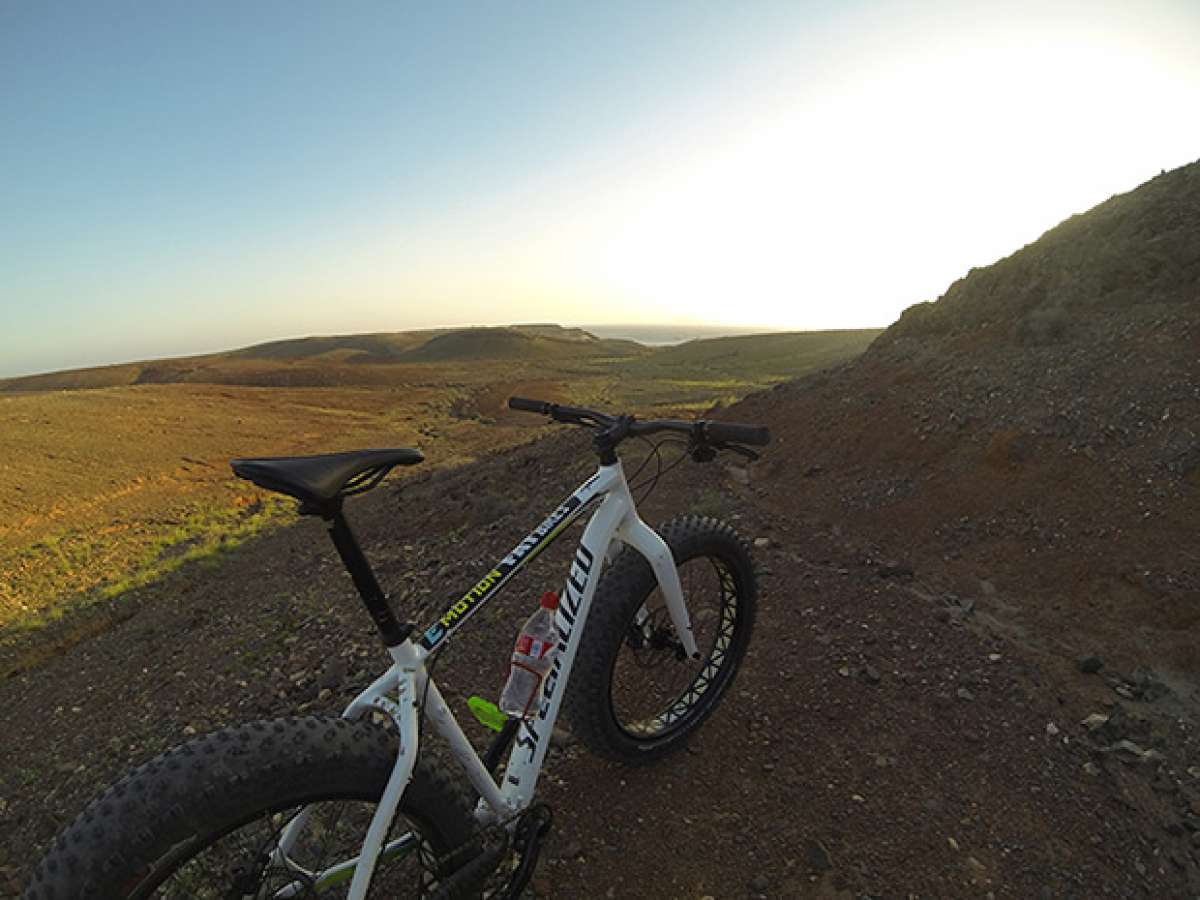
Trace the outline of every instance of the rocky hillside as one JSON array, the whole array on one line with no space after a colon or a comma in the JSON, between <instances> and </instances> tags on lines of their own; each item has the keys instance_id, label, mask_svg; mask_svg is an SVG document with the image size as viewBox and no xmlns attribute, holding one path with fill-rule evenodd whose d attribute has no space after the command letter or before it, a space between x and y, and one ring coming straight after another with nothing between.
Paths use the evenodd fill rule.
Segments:
<instances>
[{"instance_id":1,"label":"rocky hillside","mask_svg":"<svg viewBox=\"0 0 1200 900\"><path fill-rule=\"evenodd\" d=\"M1020 251L955 283L939 300L911 308L855 362L747 401L739 416L769 419L784 442L770 464L775 473L808 473L788 488L795 502L831 504L831 512L863 528L913 563L944 569L947 588L969 598L980 594L980 580L1002 587L990 604L1011 606L1004 618L1069 656L1099 650L1131 665L1148 661L1189 680L1200 673L1193 628L1200 622L1200 501L1200 164L1193 163L1072 218Z\"/></svg>"},{"instance_id":2,"label":"rocky hillside","mask_svg":"<svg viewBox=\"0 0 1200 900\"><path fill-rule=\"evenodd\" d=\"M1066 220L1032 244L986 268L973 270L954 284L935 302L918 304L907 310L879 343L879 349L937 338L962 338L986 330L991 341L1021 344L1076 343L1113 315L1146 325L1195 305L1200 297L1200 162L1165 173L1129 193L1113 197L1089 211Z\"/></svg>"},{"instance_id":3,"label":"rocky hillside","mask_svg":"<svg viewBox=\"0 0 1200 900\"><path fill-rule=\"evenodd\" d=\"M980 633L1002 637L1039 665L1066 718L1092 723L1067 735L1094 755L1088 770L1110 779L1106 762L1123 752L1148 763L1139 770L1159 805L1139 808L1156 820L1181 867L1193 872L1200 840L1200 775L1190 737L1200 725L1200 543L1200 226L1200 164L1193 163L1074 217L1020 251L955 283L938 301L912 307L856 361L749 398L728 413L731 418L769 423L778 443L754 476L770 486L761 502L778 515L816 513L887 578L902 578L946 616L965 617Z\"/></svg>"}]
</instances>

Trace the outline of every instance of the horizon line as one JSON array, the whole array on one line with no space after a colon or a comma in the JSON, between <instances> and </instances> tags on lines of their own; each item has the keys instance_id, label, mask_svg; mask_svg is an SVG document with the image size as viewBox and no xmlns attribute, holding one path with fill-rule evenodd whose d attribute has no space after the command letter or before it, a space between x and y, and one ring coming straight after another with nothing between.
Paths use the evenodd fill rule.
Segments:
<instances>
[{"instance_id":1,"label":"horizon line","mask_svg":"<svg viewBox=\"0 0 1200 900\"><path fill-rule=\"evenodd\" d=\"M0 374L0 382L44 376L161 362L188 360L239 352L273 344L296 341L471 330L530 327L556 327L564 330L575 329L594 334L593 328L607 331L622 330L707 331L723 332L708 339L774 334L821 333L828 332L886 330L887 325L837 328L802 328L761 325L735 325L684 323L612 323L566 324L549 321L521 321L502 324L464 324L387 330L316 333L269 338L242 345L159 356L129 358L56 368L31 370ZM694 337L671 341L649 342L630 337L624 338L612 336L604 339L624 339L648 346L667 346L706 338Z\"/></svg>"}]
</instances>

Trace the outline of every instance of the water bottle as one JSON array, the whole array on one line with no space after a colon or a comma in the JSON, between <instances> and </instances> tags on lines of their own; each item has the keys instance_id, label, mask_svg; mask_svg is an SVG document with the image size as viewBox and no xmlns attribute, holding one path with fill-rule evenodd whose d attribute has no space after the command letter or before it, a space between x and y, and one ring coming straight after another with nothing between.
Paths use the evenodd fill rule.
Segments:
<instances>
[{"instance_id":1,"label":"water bottle","mask_svg":"<svg viewBox=\"0 0 1200 900\"><path fill-rule=\"evenodd\" d=\"M557 593L547 591L541 598L539 607L524 624L516 642L511 660L510 674L501 694L498 708L507 715L523 718L531 717L536 709L536 702L543 677L550 668L558 647L559 636L555 621L555 614L559 600Z\"/></svg>"}]
</instances>

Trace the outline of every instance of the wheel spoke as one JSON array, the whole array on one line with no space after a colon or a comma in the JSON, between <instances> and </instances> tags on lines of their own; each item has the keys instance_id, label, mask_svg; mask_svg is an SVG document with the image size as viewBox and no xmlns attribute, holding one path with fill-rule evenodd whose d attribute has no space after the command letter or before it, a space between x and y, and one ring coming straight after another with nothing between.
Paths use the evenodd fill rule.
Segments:
<instances>
[{"instance_id":1,"label":"wheel spoke","mask_svg":"<svg viewBox=\"0 0 1200 900\"><path fill-rule=\"evenodd\" d=\"M188 858L175 863L172 851L160 861L154 882L137 895L158 898L210 898L214 900L239 900L243 898L340 897L350 885L362 838L373 813L374 804L362 802L328 802L308 806L308 818L286 859L277 848L281 834L302 808L268 814L220 836L198 852L188 847ZM423 843L418 832L405 823L398 829L406 835L389 843L372 880L371 896L387 897L402 896L401 891L408 891L410 896L420 896L432 880L426 864L432 853L422 859Z\"/></svg>"}]
</instances>

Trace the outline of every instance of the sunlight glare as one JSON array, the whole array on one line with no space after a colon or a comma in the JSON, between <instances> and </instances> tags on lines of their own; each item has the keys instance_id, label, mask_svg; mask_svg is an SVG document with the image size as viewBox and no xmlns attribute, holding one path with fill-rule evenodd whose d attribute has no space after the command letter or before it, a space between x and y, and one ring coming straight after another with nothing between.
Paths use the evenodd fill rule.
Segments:
<instances>
[{"instance_id":1,"label":"sunlight glare","mask_svg":"<svg viewBox=\"0 0 1200 900\"><path fill-rule=\"evenodd\" d=\"M1035 239L1058 221L1132 185L1126 173L1146 153L1138 123L1187 108L1186 87L1153 57L1116 43L1065 45L996 43L930 59L909 58L851 77L823 100L769 110L749 134L691 162L611 193L590 213L590 236L580 244L599 251L578 261L613 294L628 298L646 313L646 320L669 319L814 328L889 324L907 304L935 297L971 266L985 265ZM1164 168L1187 160L1163 160Z\"/></svg>"}]
</instances>

